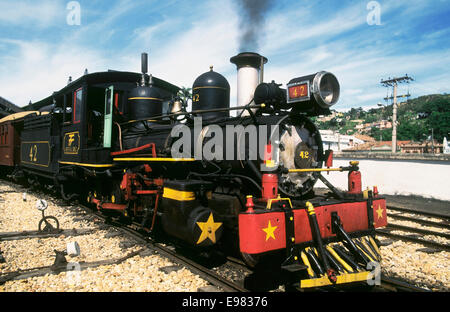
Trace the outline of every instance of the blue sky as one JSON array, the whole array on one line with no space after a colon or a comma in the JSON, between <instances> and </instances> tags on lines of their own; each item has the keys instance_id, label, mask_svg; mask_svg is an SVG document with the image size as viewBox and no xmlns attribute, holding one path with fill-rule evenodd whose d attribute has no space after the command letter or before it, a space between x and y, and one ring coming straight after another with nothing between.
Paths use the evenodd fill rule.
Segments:
<instances>
[{"instance_id":1,"label":"blue sky","mask_svg":"<svg viewBox=\"0 0 450 312\"><path fill-rule=\"evenodd\" d=\"M196 77L209 69L210 64L229 80L232 90L232 106L236 100L236 69L228 59L239 52L239 35L242 31L239 18L242 14L236 0L205 1L119 0L113 1L79 0L81 11L81 25L68 25L66 19L70 12L66 6L70 1L43 0L39 1L16 0L12 1L0 0L0 95L21 106L42 99L65 85L69 75L75 79L82 75L86 67L91 72L113 69L140 72L140 52L149 53L149 71L154 75L180 86L191 86ZM344 1L274 0L264 17L264 25L260 30L257 52L269 58L264 71L266 81L274 80L285 85L290 79L322 70L332 71L341 83L341 98L335 109L346 110L352 107L374 108L386 95L386 89L379 84L380 79L408 74L417 80L410 85L410 93L415 97L426 94L450 92L450 0L379 0L381 25L368 25L367 18L369 1L351 0ZM406 93L406 87L401 87L399 93Z\"/></svg>"}]
</instances>

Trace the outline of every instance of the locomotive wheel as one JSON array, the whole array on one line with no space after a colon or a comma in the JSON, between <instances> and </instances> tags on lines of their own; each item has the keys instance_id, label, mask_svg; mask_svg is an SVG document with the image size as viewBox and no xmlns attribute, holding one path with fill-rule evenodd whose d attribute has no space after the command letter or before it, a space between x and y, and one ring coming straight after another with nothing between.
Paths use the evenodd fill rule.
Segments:
<instances>
[{"instance_id":1,"label":"locomotive wheel","mask_svg":"<svg viewBox=\"0 0 450 312\"><path fill-rule=\"evenodd\" d=\"M51 233L55 233L59 231L59 222L56 217L50 216L46 216L39 221L39 225L38 226L39 232Z\"/></svg>"}]
</instances>

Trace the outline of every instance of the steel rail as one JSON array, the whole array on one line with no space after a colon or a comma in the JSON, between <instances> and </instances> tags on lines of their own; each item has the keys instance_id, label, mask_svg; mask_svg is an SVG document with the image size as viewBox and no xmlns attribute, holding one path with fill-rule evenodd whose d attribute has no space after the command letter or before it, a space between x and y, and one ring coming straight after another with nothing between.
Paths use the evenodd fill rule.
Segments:
<instances>
[{"instance_id":1,"label":"steel rail","mask_svg":"<svg viewBox=\"0 0 450 312\"><path fill-rule=\"evenodd\" d=\"M449 251L450 249L450 245L446 244L443 244L423 239L410 237L403 235L390 233L389 230L383 229L376 229L375 231L377 235L379 235L394 238L401 240L417 243L427 246L433 247L442 250Z\"/></svg>"},{"instance_id":2,"label":"steel rail","mask_svg":"<svg viewBox=\"0 0 450 312\"><path fill-rule=\"evenodd\" d=\"M442 228L450 230L450 224L441 223L433 221L425 220L418 218L410 217L397 214L387 213L387 216L392 218L402 220L414 222L429 226Z\"/></svg>"},{"instance_id":3,"label":"steel rail","mask_svg":"<svg viewBox=\"0 0 450 312\"><path fill-rule=\"evenodd\" d=\"M381 287L387 289L391 290L393 287L396 291L417 292L431 292L431 290L430 290L416 286L401 280L392 278L382 275L381 278Z\"/></svg>"},{"instance_id":4,"label":"steel rail","mask_svg":"<svg viewBox=\"0 0 450 312\"><path fill-rule=\"evenodd\" d=\"M213 285L222 289L227 292L248 292L248 290L233 282L228 280L209 269L197 263L196 262L174 252L149 238L142 235L141 233L119 223L107 222L107 218L100 213L81 204L73 205L70 210L75 210L78 208L84 211L89 215L93 215L104 222L107 225L118 230L126 235L143 244L148 249L159 252L160 254L181 265L189 269L194 273L199 275L204 279ZM4 282L8 280L26 278L26 276L39 276L45 274L51 273L50 267L47 266L19 270L12 272L5 272L1 277L0 281ZM19 236L30 238L39 234L37 233L30 233L21 232L17 233L3 233L5 239ZM87 266L95 266L102 265L103 261L99 261ZM54 235L60 235L65 233L51 234ZM51 236L47 234L44 236Z\"/></svg>"},{"instance_id":5,"label":"steel rail","mask_svg":"<svg viewBox=\"0 0 450 312\"><path fill-rule=\"evenodd\" d=\"M0 241L5 241L25 239L34 238L43 238L58 237L63 235L68 236L78 236L85 235L93 233L99 230L94 228L89 228L87 229L82 229L62 230L52 233L43 232L35 231L10 232L0 232Z\"/></svg>"},{"instance_id":6,"label":"steel rail","mask_svg":"<svg viewBox=\"0 0 450 312\"><path fill-rule=\"evenodd\" d=\"M148 249L156 251L181 265L184 265L194 273L198 274L203 278L212 284L223 289L225 291L230 291L247 292L248 290L233 282L226 279L207 268L165 247L136 231L122 224L116 225L106 222L107 218L99 213L83 205L79 204L72 208L79 208L104 221L107 225L120 231L126 235L131 237L145 245ZM428 290L412 285L402 281L396 280L382 276L382 284L394 285L394 289L405 291L418 291L423 292ZM387 236L395 237L425 244L432 245L439 248L450 248L448 245L443 245L423 240L410 238L399 235L391 234L382 230L376 230L377 234ZM403 208L393 207L388 207L388 209L397 210L409 213L422 214L422 211L417 211ZM30 269L20 270L20 273L28 272L38 270L46 269L46 267L40 267ZM429 213L425 212L424 215L431 215L434 217L441 217L445 219L450 218L449 216L444 216L437 214ZM235 259L228 259L232 264L239 265ZM99 265L101 261L90 264L95 266Z\"/></svg>"},{"instance_id":7,"label":"steel rail","mask_svg":"<svg viewBox=\"0 0 450 312\"><path fill-rule=\"evenodd\" d=\"M405 208L387 205L387 210L392 210L397 211L414 214L422 215L427 216L444 219L450 221L450 215L436 213L428 211L418 210L416 210Z\"/></svg>"},{"instance_id":8,"label":"steel rail","mask_svg":"<svg viewBox=\"0 0 450 312\"><path fill-rule=\"evenodd\" d=\"M15 271L7 272L0 273L0 285L12 280L19 280L42 276L50 274L56 274L73 270L70 266L71 263L65 263L58 266L51 265L31 268L25 269L20 269ZM90 268L95 268L100 266L116 264L124 262L128 259L140 254L144 252L148 248L143 248L137 251L132 252L120 258L112 259L101 260L90 262L82 262L78 263L80 270L84 270Z\"/></svg>"},{"instance_id":9,"label":"steel rail","mask_svg":"<svg viewBox=\"0 0 450 312\"><path fill-rule=\"evenodd\" d=\"M415 233L421 233L419 234L438 236L450 239L450 234L446 233L443 233L429 230L423 229L407 226L397 224L389 223L386 227L387 229L391 228L395 230L400 230Z\"/></svg>"},{"instance_id":10,"label":"steel rail","mask_svg":"<svg viewBox=\"0 0 450 312\"><path fill-rule=\"evenodd\" d=\"M183 256L156 242L150 238L142 235L141 233L129 227L119 223L113 222L105 222L107 225L112 227L139 242L145 245L150 249L155 250L162 255L179 264L184 266L213 285L222 289L227 292L248 292L248 290L233 282L228 280L209 269L199 264L194 261ZM100 219L106 221L106 217L79 203L78 207L89 213L93 214Z\"/></svg>"}]
</instances>

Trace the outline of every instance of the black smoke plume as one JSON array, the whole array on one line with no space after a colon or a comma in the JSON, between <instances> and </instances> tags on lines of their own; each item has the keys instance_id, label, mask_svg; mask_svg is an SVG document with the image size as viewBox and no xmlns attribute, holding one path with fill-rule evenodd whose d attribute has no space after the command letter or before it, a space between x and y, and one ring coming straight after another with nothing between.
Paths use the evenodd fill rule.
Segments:
<instances>
[{"instance_id":1,"label":"black smoke plume","mask_svg":"<svg viewBox=\"0 0 450 312\"><path fill-rule=\"evenodd\" d=\"M240 22L239 20L241 32L239 40L239 52L248 51L258 51L259 47L259 40L264 36L264 28L265 16L274 1L272 0L236 0L237 3L240 9L239 13Z\"/></svg>"}]
</instances>

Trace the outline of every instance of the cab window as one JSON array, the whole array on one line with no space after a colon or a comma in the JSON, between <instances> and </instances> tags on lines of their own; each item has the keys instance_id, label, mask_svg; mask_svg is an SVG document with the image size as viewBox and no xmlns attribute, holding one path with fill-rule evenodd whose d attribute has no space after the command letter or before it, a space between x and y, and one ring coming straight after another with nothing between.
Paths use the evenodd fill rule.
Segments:
<instances>
[{"instance_id":1,"label":"cab window","mask_svg":"<svg viewBox=\"0 0 450 312\"><path fill-rule=\"evenodd\" d=\"M82 87L74 92L73 103L73 123L79 123L81 120L81 116L82 116L81 112L82 108L82 100L83 92Z\"/></svg>"},{"instance_id":2,"label":"cab window","mask_svg":"<svg viewBox=\"0 0 450 312\"><path fill-rule=\"evenodd\" d=\"M73 112L72 108L73 100L74 96L73 93L68 93L70 94L65 94L64 99L64 115L63 120L65 125L71 124L72 122L73 116Z\"/></svg>"}]
</instances>

